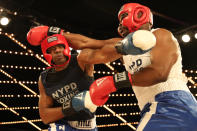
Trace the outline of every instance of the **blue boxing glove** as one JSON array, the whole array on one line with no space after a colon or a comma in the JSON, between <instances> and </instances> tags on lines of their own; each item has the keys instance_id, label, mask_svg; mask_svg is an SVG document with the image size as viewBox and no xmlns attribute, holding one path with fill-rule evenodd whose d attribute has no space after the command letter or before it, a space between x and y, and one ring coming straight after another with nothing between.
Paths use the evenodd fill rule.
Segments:
<instances>
[{"instance_id":1,"label":"blue boxing glove","mask_svg":"<svg viewBox=\"0 0 197 131\"><path fill-rule=\"evenodd\" d=\"M75 96L72 98L72 104L73 108L77 111L86 110L88 110L93 113L94 112L96 111L97 107L96 105L92 103L92 101L90 97L89 91L84 91L80 93L79 93Z\"/></svg>"},{"instance_id":2,"label":"blue boxing glove","mask_svg":"<svg viewBox=\"0 0 197 131\"><path fill-rule=\"evenodd\" d=\"M138 30L129 34L122 40L118 42L115 46L116 49L118 53L122 54L123 55L140 55L145 53L152 49L156 44L156 39L153 33L149 31L145 30Z\"/></svg>"},{"instance_id":3,"label":"blue boxing glove","mask_svg":"<svg viewBox=\"0 0 197 131\"><path fill-rule=\"evenodd\" d=\"M89 91L84 91L82 92L81 92L76 95L71 99L70 103L64 103L62 106L62 111L65 116L69 116L75 114L80 111L84 111L88 113L90 112L93 113L96 111L97 107L96 105L92 103L92 101L90 97Z\"/></svg>"}]
</instances>

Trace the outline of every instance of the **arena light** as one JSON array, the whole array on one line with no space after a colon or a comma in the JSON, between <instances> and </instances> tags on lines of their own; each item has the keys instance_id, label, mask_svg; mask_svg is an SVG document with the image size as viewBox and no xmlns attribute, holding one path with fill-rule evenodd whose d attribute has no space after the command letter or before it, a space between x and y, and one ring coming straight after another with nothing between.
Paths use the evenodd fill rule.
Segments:
<instances>
[{"instance_id":1,"label":"arena light","mask_svg":"<svg viewBox=\"0 0 197 131\"><path fill-rule=\"evenodd\" d=\"M194 37L197 39L197 33L195 33Z\"/></svg>"},{"instance_id":2,"label":"arena light","mask_svg":"<svg viewBox=\"0 0 197 131\"><path fill-rule=\"evenodd\" d=\"M0 24L4 26L8 25L9 23L9 19L6 17L2 17L0 20Z\"/></svg>"},{"instance_id":3,"label":"arena light","mask_svg":"<svg viewBox=\"0 0 197 131\"><path fill-rule=\"evenodd\" d=\"M188 34L184 34L182 37L182 41L186 43L190 41L191 39L189 35Z\"/></svg>"}]
</instances>

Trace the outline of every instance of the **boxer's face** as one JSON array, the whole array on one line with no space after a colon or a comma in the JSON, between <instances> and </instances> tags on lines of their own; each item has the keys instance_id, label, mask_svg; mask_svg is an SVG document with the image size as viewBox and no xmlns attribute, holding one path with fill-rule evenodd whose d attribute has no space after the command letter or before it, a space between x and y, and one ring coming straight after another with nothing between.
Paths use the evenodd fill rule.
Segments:
<instances>
[{"instance_id":1,"label":"boxer's face","mask_svg":"<svg viewBox=\"0 0 197 131\"><path fill-rule=\"evenodd\" d=\"M47 49L47 52L52 55L52 62L56 64L57 65L59 65L64 64L67 59L66 58L63 53L64 49L65 49L64 46L65 45L59 45L61 44L57 45L51 47Z\"/></svg>"},{"instance_id":2,"label":"boxer's face","mask_svg":"<svg viewBox=\"0 0 197 131\"><path fill-rule=\"evenodd\" d=\"M128 28L122 25L122 20L129 15L127 13L123 13L120 17L119 20L118 33L123 37L125 37L130 33Z\"/></svg>"},{"instance_id":3,"label":"boxer's face","mask_svg":"<svg viewBox=\"0 0 197 131\"><path fill-rule=\"evenodd\" d=\"M139 29L147 30L150 31L152 27L152 24L150 23L146 23L142 25Z\"/></svg>"}]
</instances>

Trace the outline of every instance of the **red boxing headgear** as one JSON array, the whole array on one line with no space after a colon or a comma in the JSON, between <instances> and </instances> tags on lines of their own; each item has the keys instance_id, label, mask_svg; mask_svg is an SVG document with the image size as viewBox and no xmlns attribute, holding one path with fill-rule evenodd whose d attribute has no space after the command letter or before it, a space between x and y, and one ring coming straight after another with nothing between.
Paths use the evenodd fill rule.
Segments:
<instances>
[{"instance_id":1,"label":"red boxing headgear","mask_svg":"<svg viewBox=\"0 0 197 131\"><path fill-rule=\"evenodd\" d=\"M128 28L129 30L129 32L133 32L137 30L144 24L148 22L152 24L153 26L153 16L149 8L145 6L141 5L137 3L126 3L128 4L124 4L121 8L118 14L118 18L120 19L120 17L123 13L127 13L128 14L122 21L122 25ZM141 12L142 14L142 16L138 18L138 13Z\"/></svg>"},{"instance_id":2,"label":"red boxing headgear","mask_svg":"<svg viewBox=\"0 0 197 131\"><path fill-rule=\"evenodd\" d=\"M71 57L69 46L64 36L59 34L55 34L55 35L50 36L44 39L41 44L42 54L43 52L44 57L50 65L55 66L62 66L66 64L70 61L70 57ZM60 44L64 45L65 49L64 49L63 53L66 57L67 61L64 64L60 65L56 65L52 63L52 55L47 53L47 49L53 46L57 45Z\"/></svg>"}]
</instances>

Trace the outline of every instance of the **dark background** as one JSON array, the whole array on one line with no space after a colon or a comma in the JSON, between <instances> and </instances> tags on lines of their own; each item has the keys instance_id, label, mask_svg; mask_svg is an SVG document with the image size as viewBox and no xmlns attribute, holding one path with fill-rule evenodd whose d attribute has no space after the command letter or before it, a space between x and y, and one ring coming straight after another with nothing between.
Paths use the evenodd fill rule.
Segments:
<instances>
[{"instance_id":1,"label":"dark background","mask_svg":"<svg viewBox=\"0 0 197 131\"><path fill-rule=\"evenodd\" d=\"M39 120L40 119L37 108L38 98L33 96L27 97L27 95L32 95L32 93L23 88L18 82L20 81L35 92L38 93L37 83L30 83L33 82L37 82L39 74L46 65L44 64L35 57L35 54L41 54L40 47L33 47L28 44L26 40L26 35L29 29L34 26L42 25L57 26L65 29L71 32L78 33L97 39L106 39L114 37L119 37L117 31L118 23L117 14L120 8L124 3L133 2L137 2L145 5L151 8L154 16L154 24L153 28L165 28L171 31L179 41L182 52L183 60L183 67L184 71L189 70L186 74L188 77L192 77L194 83L196 82L197 56L196 50L197 48L197 41L194 37L197 27L196 5L190 0L185 1L171 0L160 1L158 0L138 0L136 1L128 0L63 0L59 1L33 0L0 0L0 9L4 10L0 13L0 17L5 15L10 18L10 22L8 26L0 26L2 30L0 37L0 69L6 72L12 76L12 78L7 77L2 73L0 73L0 124L0 131L5 131L9 130L18 131L24 131L38 130L25 121L24 123L23 116L29 120L38 120L38 122L33 122L42 129L46 129L48 127ZM99 107L97 113L97 123L100 130L110 130L115 129L132 130L127 126L122 124L123 122L118 119L105 109L103 107ZM110 107L114 111L123 115L122 117L136 126L140 119L138 105L128 106L124 105L120 106L115 105ZM110 98L107 104L136 103L135 96L128 96L134 93L130 90L125 90L114 94L116 96ZM109 74L98 73L98 71L112 72L106 65L95 65L95 77L97 78ZM191 34L191 42L187 43L182 43L181 36L186 33ZM15 38L28 48L24 49L7 36L13 33ZM124 66L111 63L111 65L118 71L124 70ZM195 96L197 91L193 84L189 82L188 85ZM28 50L32 50L34 55L22 55L13 53L14 52L28 53ZM9 110L5 108L5 104L9 107L13 107L19 115L14 114ZM28 107L28 109L18 109L15 107ZM28 68L30 67L36 67L36 70ZM7 122L18 122L11 124ZM116 62L121 63L118 59ZM17 11L17 15L13 14ZM6 53L10 51L12 51L12 53ZM23 68L27 66L27 70Z\"/></svg>"}]
</instances>

